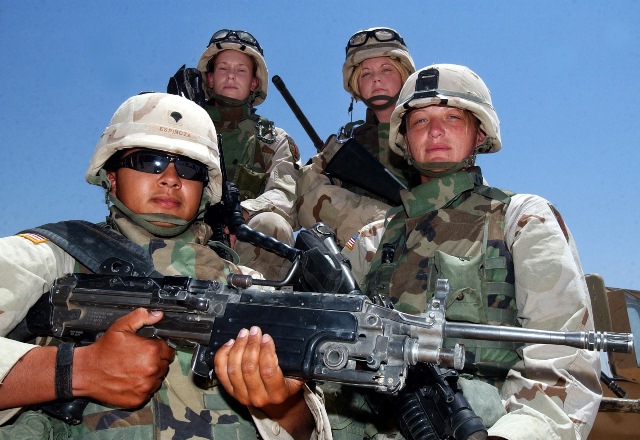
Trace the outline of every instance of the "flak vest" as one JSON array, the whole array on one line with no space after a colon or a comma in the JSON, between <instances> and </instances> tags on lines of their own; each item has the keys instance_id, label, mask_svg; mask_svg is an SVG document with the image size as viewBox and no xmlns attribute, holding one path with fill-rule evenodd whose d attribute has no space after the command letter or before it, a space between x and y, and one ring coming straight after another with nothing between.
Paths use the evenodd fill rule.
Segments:
<instances>
[{"instance_id":1,"label":"flak vest","mask_svg":"<svg viewBox=\"0 0 640 440\"><path fill-rule=\"evenodd\" d=\"M265 118L258 115L247 105L236 107L221 107L206 104L205 108L214 123L216 130L221 136L224 160L228 178L239 188L241 201L258 197L264 190L268 176L266 165L261 148L261 144L274 144L276 136L274 123Z\"/></svg>"},{"instance_id":2,"label":"flak vest","mask_svg":"<svg viewBox=\"0 0 640 440\"><path fill-rule=\"evenodd\" d=\"M421 185L403 194L404 207L394 208L387 214L388 218L395 214L388 223L366 282L369 293L389 299L397 310L414 314L423 313L434 292L437 278L449 279L450 292L447 299L446 320L496 325L518 326L514 282L514 272L512 256L505 242L505 215L512 193L484 185L480 169L472 167L466 170ZM466 354L466 372L485 377L504 377L511 366L520 359L516 351L520 344L501 342L445 339L445 346L451 347L458 343L464 343Z\"/></svg>"}]
</instances>

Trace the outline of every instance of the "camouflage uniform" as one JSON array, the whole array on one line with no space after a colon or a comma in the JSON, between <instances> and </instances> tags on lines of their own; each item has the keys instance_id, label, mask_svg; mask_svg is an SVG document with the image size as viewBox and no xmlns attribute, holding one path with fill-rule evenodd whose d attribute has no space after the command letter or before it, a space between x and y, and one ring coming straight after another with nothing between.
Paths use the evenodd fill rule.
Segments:
<instances>
[{"instance_id":1,"label":"camouflage uniform","mask_svg":"<svg viewBox=\"0 0 640 440\"><path fill-rule=\"evenodd\" d=\"M358 31L349 40L346 50L346 56L342 70L344 87L354 100L363 100L367 106L366 120L349 123L340 129L339 134L330 137L321 151L311 159L310 163L303 168L298 182L296 207L299 226L307 228L320 221L335 229L339 246L344 246L349 238L363 225L383 217L390 206L380 197L336 179L332 182L324 173L327 164L345 142L352 138L359 143L401 181L408 186L416 172L399 155L389 149L389 123L379 122L372 108L388 108L394 105L397 96L382 96L377 99L385 99L386 104L381 107L363 99L358 88L357 71L362 62L370 58L386 57L399 72L403 80L416 69L402 37L391 28L378 27Z\"/></svg>"},{"instance_id":2,"label":"camouflage uniform","mask_svg":"<svg viewBox=\"0 0 640 440\"><path fill-rule=\"evenodd\" d=\"M384 217L384 213L391 207L382 198L353 185L335 179L331 180L323 173L327 164L342 145L334 134L327 141L323 150L314 156L309 164L303 167L297 188L298 194L296 205L298 221L301 227L308 228L320 220L335 230L339 245L344 246L348 240L362 225ZM407 186L416 174L401 156L388 149L389 123L380 123L371 109L367 109L365 122L353 129L353 138L359 143L401 181ZM340 131L350 131L348 126ZM348 139L340 139L343 143Z\"/></svg>"},{"instance_id":3,"label":"camouflage uniform","mask_svg":"<svg viewBox=\"0 0 640 440\"><path fill-rule=\"evenodd\" d=\"M178 275L226 282L226 275L240 271L260 276L255 272L235 265L221 258L214 249L219 243L209 241L213 230L201 220L206 205L220 201L221 183L220 170L215 129L207 113L195 103L178 96L156 93L135 96L126 101L116 112L97 145L86 174L88 182L104 187L111 212L104 227L110 227L149 252L156 270L165 275ZM84 410L82 425L70 426L34 411L27 411L16 421L0 429L0 438L74 438L97 439L127 438L200 439L234 439L257 438L291 439L290 435L258 409L244 406L225 393L215 380L201 387L195 385L190 371L191 355L188 350L179 349L162 386L144 407L134 410L124 410L92 403ZM200 210L192 220L186 220L167 214L141 214L133 212L109 191L108 161L117 151L141 147L187 157L207 167L208 176L200 203ZM0 380L4 379L16 363L36 345L14 341L4 337L24 318L28 310L44 293L49 291L55 279L71 272L87 270L66 252L43 237L32 233L0 239L0 325ZM330 438L321 392L312 392L306 386L303 390L305 400L317 422L312 437ZM15 408L0 412L0 424L4 424L21 409ZM164 227L153 224L159 221L175 225Z\"/></svg>"},{"instance_id":4,"label":"camouflage uniform","mask_svg":"<svg viewBox=\"0 0 640 440\"><path fill-rule=\"evenodd\" d=\"M272 434L272 423L259 410L248 409L226 394L215 380L207 389L194 385L190 370L191 352L180 348L161 388L144 407L136 410L115 409L92 403L85 409L83 424L70 426L52 419L48 421L64 434L61 438L105 438L176 439L205 438L240 439L257 438L256 422L263 437L290 438L284 429L277 437ZM15 277L3 277L0 310L3 310L0 331L3 336L21 319L41 294L49 290L54 279L68 273L83 270L75 260L61 249L47 240L41 240L33 236L0 238L0 270L6 274L21 274ZM211 231L204 223L198 222L180 236L171 238L158 238L131 223L116 211L113 216L116 225L124 235L150 252L155 268L164 275L178 275L226 282L226 274L242 272L240 268L221 258L206 244ZM33 346L2 338L0 342L1 359L0 376L4 377L14 364ZM316 411L320 408L321 400L305 388L306 399ZM256 273L245 268L242 273Z\"/></svg>"},{"instance_id":5,"label":"camouflage uniform","mask_svg":"<svg viewBox=\"0 0 640 440\"><path fill-rule=\"evenodd\" d=\"M294 244L293 229L296 225L294 207L299 169L301 165L299 151L293 139L282 129L275 127L274 123L256 114L254 109L266 99L269 81L266 63L262 49L256 39L248 32L223 29L215 32L200 59L197 67L203 77L204 91L207 101L206 109L214 123L218 133L222 135L222 142L228 178L236 184L241 192L241 205L250 215L247 226L290 245ZM258 88L245 100L237 100L215 94L207 82L207 74L212 71L212 62L217 54L226 50L237 51L252 58L255 66L255 76L258 81ZM289 261L248 243L236 241L234 248L242 263L263 273L267 279L283 279L291 265Z\"/></svg>"},{"instance_id":6,"label":"camouflage uniform","mask_svg":"<svg viewBox=\"0 0 640 440\"><path fill-rule=\"evenodd\" d=\"M227 107L216 105L206 105L205 108L213 121L217 131L221 135L228 178L237 185L241 193L241 206L251 214L247 226L293 246L293 228L295 224L295 215L292 211L296 195L296 183L300 161L299 151L292 138L283 130L273 126L273 123L257 115L249 105L237 107ZM282 279L290 266L289 262L274 254L244 242L236 241L234 248L242 263L263 273L267 279Z\"/></svg>"},{"instance_id":7,"label":"camouflage uniform","mask_svg":"<svg viewBox=\"0 0 640 440\"><path fill-rule=\"evenodd\" d=\"M432 65L417 71L406 80L391 118L390 145L419 168L424 183L401 193L403 205L390 211L385 219L366 225L342 252L352 261L356 277L369 292L388 298L397 309L411 313L424 313L438 278L449 279L450 291L446 306L446 319L453 321L492 324L555 331L584 331L593 329L593 317L589 295L573 238L560 215L550 203L539 196L513 193L487 186L479 168L474 166L475 154L497 152L501 147L498 117L492 105L488 88L476 74L464 66ZM597 353L564 346L533 344L521 346L489 341L445 340L445 346L461 341L465 347L467 362L460 384L466 398L488 428L489 435L512 440L561 438L566 439L586 439L594 422L601 397L599 357ZM410 138L421 143L415 148L428 148L431 137L447 145L458 137L444 126L469 118L463 129L475 129L475 147L469 156L456 162L418 162L408 152L405 115L412 110L433 105L453 107L470 112L473 116L446 113L439 119L437 111L418 113L420 136ZM327 408L334 423L336 410L340 415L340 433L334 433L336 439L354 431L383 432L378 438L396 438L392 417L375 417L376 427L366 420L369 407L358 404L358 399L347 397L351 410L342 412L341 393L326 389Z\"/></svg>"}]
</instances>

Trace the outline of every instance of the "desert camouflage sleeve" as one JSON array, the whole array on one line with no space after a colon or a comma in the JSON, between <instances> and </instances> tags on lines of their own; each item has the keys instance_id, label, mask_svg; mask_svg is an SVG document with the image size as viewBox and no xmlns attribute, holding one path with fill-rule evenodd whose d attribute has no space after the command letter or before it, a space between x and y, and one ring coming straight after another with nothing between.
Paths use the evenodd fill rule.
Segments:
<instances>
[{"instance_id":1,"label":"desert camouflage sleeve","mask_svg":"<svg viewBox=\"0 0 640 440\"><path fill-rule=\"evenodd\" d=\"M332 434L330 422L324 404L324 395L322 391L318 386L312 390L306 384L303 388L304 398L311 412L314 419L314 428L309 440L332 440ZM254 422L262 438L272 440L292 440L293 438L289 433L280 427L278 423L270 419L261 411L253 407L249 407Z\"/></svg>"},{"instance_id":2,"label":"desert camouflage sleeve","mask_svg":"<svg viewBox=\"0 0 640 440\"><path fill-rule=\"evenodd\" d=\"M594 329L589 295L573 238L558 212L545 199L530 195L516 195L512 199L506 214L505 238L513 256L516 285L516 296L519 319L523 327L545 330L580 331ZM586 439L595 419L601 398L599 357L597 353L562 346L530 345L523 349L523 359L509 373L501 391L507 412L489 431L489 435L511 439Z\"/></svg>"},{"instance_id":3,"label":"desert camouflage sleeve","mask_svg":"<svg viewBox=\"0 0 640 440\"><path fill-rule=\"evenodd\" d=\"M384 203L365 196L359 195L332 183L323 171L341 144L336 143L330 138L327 142L326 147L312 158L310 164L304 166L301 171L297 189L298 193L296 206L299 226L308 228L320 221L332 228L336 233L339 246L344 246L351 237L361 228L365 225L376 220L383 218L390 206Z\"/></svg>"},{"instance_id":4,"label":"desert camouflage sleeve","mask_svg":"<svg viewBox=\"0 0 640 440\"><path fill-rule=\"evenodd\" d=\"M41 295L49 290L54 280L68 272L73 271L74 261L69 255L56 246L35 236L28 238L13 236L0 239L0 301L0 383L23 355L36 346L11 340L4 337L25 317L28 310L37 300ZM0 411L0 425L4 423L16 413L18 409Z\"/></svg>"},{"instance_id":5,"label":"desert camouflage sleeve","mask_svg":"<svg viewBox=\"0 0 640 440\"><path fill-rule=\"evenodd\" d=\"M297 197L296 187L301 165L299 151L293 139L282 129L276 127L276 138L274 143L264 147L273 150L268 153L273 155L266 165L266 170L269 176L263 193L256 198L243 201L240 205L252 215L262 212L274 212L284 217L294 229L296 225L294 205Z\"/></svg>"},{"instance_id":6,"label":"desert camouflage sleeve","mask_svg":"<svg viewBox=\"0 0 640 440\"><path fill-rule=\"evenodd\" d=\"M352 273L362 289L366 289L366 276L370 270L372 262L385 230L385 219L381 219L367 224L354 234L347 242L342 250L342 254L351 261Z\"/></svg>"}]
</instances>

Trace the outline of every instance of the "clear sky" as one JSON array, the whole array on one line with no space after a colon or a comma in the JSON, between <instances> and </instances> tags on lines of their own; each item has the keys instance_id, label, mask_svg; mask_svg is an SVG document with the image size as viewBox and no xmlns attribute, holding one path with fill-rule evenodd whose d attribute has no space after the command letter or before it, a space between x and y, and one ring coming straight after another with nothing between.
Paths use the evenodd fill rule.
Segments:
<instances>
[{"instance_id":1,"label":"clear sky","mask_svg":"<svg viewBox=\"0 0 640 440\"><path fill-rule=\"evenodd\" d=\"M84 182L84 173L96 143L116 108L127 98L142 91L165 91L169 77L183 64L194 68L213 32L222 28L247 30L257 38L264 49L270 76L280 75L323 140L348 121L349 96L342 88L341 70L346 42L354 31L374 26L390 26L401 32L419 68L434 63L465 64L477 72L489 86L501 124L503 148L499 153L481 156L479 162L490 184L521 193L535 193L548 199L559 209L576 239L585 273L600 273L608 286L640 289L638 183L637 170L640 161L637 108L640 97L640 1L385 1L194 1L0 1L0 143L3 167L0 177L0 236L10 235L28 227L68 219L102 221L107 213L101 189ZM313 145L272 83L265 103L258 107L259 112L290 133L299 145L304 162L314 154ZM353 119L364 117L364 105L357 104Z\"/></svg>"}]
</instances>

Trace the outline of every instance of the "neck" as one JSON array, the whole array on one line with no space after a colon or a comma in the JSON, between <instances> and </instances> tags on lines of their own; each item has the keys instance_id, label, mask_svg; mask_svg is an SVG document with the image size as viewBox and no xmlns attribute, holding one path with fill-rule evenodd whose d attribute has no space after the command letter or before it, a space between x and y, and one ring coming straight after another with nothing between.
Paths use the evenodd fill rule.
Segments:
<instances>
[{"instance_id":1,"label":"neck","mask_svg":"<svg viewBox=\"0 0 640 440\"><path fill-rule=\"evenodd\" d=\"M391 116L393 112L394 108L393 104L390 106L383 109L372 109L373 112L377 118L380 123L390 123Z\"/></svg>"}]
</instances>

